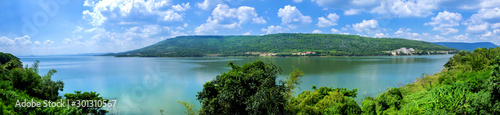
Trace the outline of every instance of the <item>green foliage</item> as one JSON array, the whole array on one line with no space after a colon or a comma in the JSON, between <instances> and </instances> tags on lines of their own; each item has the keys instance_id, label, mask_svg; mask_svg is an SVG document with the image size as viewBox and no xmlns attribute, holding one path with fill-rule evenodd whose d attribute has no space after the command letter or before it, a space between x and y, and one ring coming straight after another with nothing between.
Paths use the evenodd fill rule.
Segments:
<instances>
[{"instance_id":1,"label":"green foliage","mask_svg":"<svg viewBox=\"0 0 500 115\"><path fill-rule=\"evenodd\" d=\"M98 113L103 114L107 111L97 112L87 112L85 109L87 108L65 107L15 107L17 101L23 102L25 100L30 101L33 99L34 102L39 102L43 103L44 100L57 101L62 99L59 95L58 91L62 91L64 86L63 82L59 80L54 82L51 78L57 71L52 69L46 74L42 76L38 74L38 67L39 61L36 61L30 68L27 64L23 69L22 64L18 58L10 54L0 52L0 114L8 114L6 115L17 114L78 114L91 113L95 114ZM89 94L91 95L98 96L95 92ZM91 99L89 98L80 98L83 99ZM97 99L103 99L101 97ZM70 94L64 94L67 95L72 95Z\"/></svg>"},{"instance_id":2,"label":"green foliage","mask_svg":"<svg viewBox=\"0 0 500 115\"><path fill-rule=\"evenodd\" d=\"M356 97L356 93L357 89L349 90L344 89L346 88L335 88L321 87L312 91L306 90L300 94L296 97L292 98L291 103L288 105L290 109L289 110L291 114L361 114L361 109L354 99L351 97Z\"/></svg>"},{"instance_id":3,"label":"green foliage","mask_svg":"<svg viewBox=\"0 0 500 115\"><path fill-rule=\"evenodd\" d=\"M99 96L101 94L94 92L85 92L81 93L81 91L73 91L76 93L68 93L64 94L65 98L71 101L82 100L106 100L106 102L108 102L110 101L106 99L102 99L104 98ZM93 107L82 107L78 108L83 111L81 112L84 114L90 114L88 113L95 114L105 114L107 111L100 108L101 107L95 106Z\"/></svg>"},{"instance_id":4,"label":"green foliage","mask_svg":"<svg viewBox=\"0 0 500 115\"><path fill-rule=\"evenodd\" d=\"M18 68L22 67L22 63L21 62L18 58L11 54L7 53L0 52L0 65L3 65L1 66L0 67L0 71L5 70L5 69L10 70L14 68Z\"/></svg>"},{"instance_id":5,"label":"green foliage","mask_svg":"<svg viewBox=\"0 0 500 115\"><path fill-rule=\"evenodd\" d=\"M276 56L293 56L292 53L303 52L316 52L316 54L309 54L306 56L363 56L386 55L392 55L385 51L392 51L403 47L416 49L416 54L423 54L427 55L427 52L446 51L456 51L458 50L426 42L399 38L371 38L354 35L324 34L316 34L284 33L282 34L272 34L260 36L182 36L165 40L143 48L126 52L107 55L122 56L160 57L197 57L206 56L209 54L220 54L217 56L257 56L259 55L245 53L248 52L265 52L280 53Z\"/></svg>"},{"instance_id":6,"label":"green foliage","mask_svg":"<svg viewBox=\"0 0 500 115\"><path fill-rule=\"evenodd\" d=\"M499 90L500 79L499 81L500 71L500 48L478 48L472 52L461 52L454 55L444 66L446 67L443 71L432 76L426 76L425 78L419 79L414 84L409 84L405 87L395 88L381 94L375 99L364 99L363 106L370 106L363 109L365 113L373 114L373 110L369 108L373 106L373 101L377 102L376 105L377 109L376 114L389 114L393 113L404 114L500 114ZM415 90L420 87L425 87L425 90ZM431 85L426 85L428 83Z\"/></svg>"},{"instance_id":7,"label":"green foliage","mask_svg":"<svg viewBox=\"0 0 500 115\"><path fill-rule=\"evenodd\" d=\"M375 115L376 113L376 101L371 97L365 97L365 98L362 102L362 110L364 115Z\"/></svg>"},{"instance_id":8,"label":"green foliage","mask_svg":"<svg viewBox=\"0 0 500 115\"><path fill-rule=\"evenodd\" d=\"M287 89L284 83L276 84L277 74L281 72L281 69L271 63L267 64L259 60L249 64L245 64L241 67L231 62L227 65L233 68L232 70L226 73L222 73L222 75L218 75L215 79L204 84L204 89L200 92L198 92L197 99L201 102L202 106L199 114L274 114L282 114L285 112L286 96Z\"/></svg>"},{"instance_id":9,"label":"green foliage","mask_svg":"<svg viewBox=\"0 0 500 115\"><path fill-rule=\"evenodd\" d=\"M295 68L293 72L289 74L291 75L290 76L284 79L286 80L282 81L283 83L284 81L285 85L288 89L286 93L286 98L287 100L291 100L293 93L295 90L296 86L300 84L300 77L304 76L303 75L303 72L296 68Z\"/></svg>"},{"instance_id":10,"label":"green foliage","mask_svg":"<svg viewBox=\"0 0 500 115\"><path fill-rule=\"evenodd\" d=\"M389 110L399 110L401 107L401 101L403 98L401 91L399 88L392 88L378 96L375 100L378 106L377 106L376 110L380 113L384 113L384 111Z\"/></svg>"},{"instance_id":11,"label":"green foliage","mask_svg":"<svg viewBox=\"0 0 500 115\"><path fill-rule=\"evenodd\" d=\"M178 101L177 103L181 104L182 105L183 105L186 110L185 114L186 113L188 115L196 115L197 114L197 110L193 108L195 107L195 106L187 102L183 101Z\"/></svg>"}]
</instances>

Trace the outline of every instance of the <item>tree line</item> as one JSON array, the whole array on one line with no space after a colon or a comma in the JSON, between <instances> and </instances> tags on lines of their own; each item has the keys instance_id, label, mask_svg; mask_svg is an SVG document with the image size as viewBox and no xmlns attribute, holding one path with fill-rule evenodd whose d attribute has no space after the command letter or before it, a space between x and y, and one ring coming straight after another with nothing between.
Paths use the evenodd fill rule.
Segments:
<instances>
[{"instance_id":1,"label":"tree line","mask_svg":"<svg viewBox=\"0 0 500 115\"><path fill-rule=\"evenodd\" d=\"M322 34L281 33L283 34L273 34L258 36L181 36L174 38L168 39L146 47L130 51L113 54L104 54L109 55L123 57L133 56L148 57L199 57L206 56L209 54L221 54L218 56L256 56L247 54L245 52L260 52L279 53L279 56L293 56L292 53L303 52L316 52L316 54L308 56L366 56L391 55L388 51L392 51L403 47L410 48L414 48L416 52L427 55L427 52L446 51L450 51L454 52L459 51L455 49L433 44L428 42L398 38L372 38L355 35Z\"/></svg>"}]
</instances>

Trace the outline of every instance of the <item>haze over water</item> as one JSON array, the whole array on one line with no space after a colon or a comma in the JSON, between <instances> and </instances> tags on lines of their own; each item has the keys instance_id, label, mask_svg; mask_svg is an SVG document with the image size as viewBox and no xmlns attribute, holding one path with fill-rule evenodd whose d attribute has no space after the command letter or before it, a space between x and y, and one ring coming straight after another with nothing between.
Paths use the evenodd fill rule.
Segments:
<instances>
[{"instance_id":1,"label":"haze over water","mask_svg":"<svg viewBox=\"0 0 500 115\"><path fill-rule=\"evenodd\" d=\"M244 63L250 63L256 60L262 60L266 62L272 62L276 65L282 67L283 71L278 79L288 76L295 66L304 72L300 86L295 95L305 90L311 90L311 85L350 89L358 88L358 101L365 96L375 96L389 87L395 87L399 84L404 84L412 82L424 73L432 74L440 71L451 55L434 55L430 56L388 56L366 57L288 57L284 58L274 57L267 58L263 57L251 57L183 58L154 58L122 57L118 58L101 56L49 56L19 57L24 65L31 64L36 60L40 61L40 74L45 74L50 69L56 69L57 73L53 76L51 80L61 80L65 83L64 88L60 95L74 91L95 91L105 98L118 100L117 108L109 113L139 114L159 114L162 108L166 114L182 114L186 110L176 102L180 100L190 102L199 109L200 105L196 98L197 92L202 90L204 83L231 69L227 64L230 60L241 66Z\"/></svg>"}]
</instances>

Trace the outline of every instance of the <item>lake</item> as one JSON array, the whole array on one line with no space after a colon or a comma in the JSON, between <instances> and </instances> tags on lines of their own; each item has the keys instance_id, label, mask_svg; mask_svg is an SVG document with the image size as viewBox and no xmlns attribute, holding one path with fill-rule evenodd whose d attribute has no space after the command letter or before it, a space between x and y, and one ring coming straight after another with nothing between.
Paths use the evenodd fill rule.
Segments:
<instances>
[{"instance_id":1,"label":"lake","mask_svg":"<svg viewBox=\"0 0 500 115\"><path fill-rule=\"evenodd\" d=\"M452 55L432 55L430 56L385 56L363 57L287 57L283 58L275 57L207 57L196 58L192 57L180 58L151 58L129 57L87 56L41 56L19 57L24 65L31 64L36 60L40 61L39 70L42 75L51 69L56 69L57 73L53 76L51 80L61 80L65 83L64 90L60 95L77 91L95 91L108 99L116 99L118 103L116 108L110 110L111 113L128 114L159 114L162 108L166 114L184 114L185 108L176 102L180 100L189 102L199 108L200 104L196 99L197 92L202 90L204 83L215 78L215 76L230 70L227 66L228 62L232 61L240 66L244 63L249 63L259 59L282 67L283 71L278 79L288 76L295 66L304 72L300 86L295 95L305 90L311 90L313 85L320 87L337 87L350 89L358 88L357 102L365 96L375 96L388 88L412 82L424 74L432 74L441 71L444 65Z\"/></svg>"}]
</instances>

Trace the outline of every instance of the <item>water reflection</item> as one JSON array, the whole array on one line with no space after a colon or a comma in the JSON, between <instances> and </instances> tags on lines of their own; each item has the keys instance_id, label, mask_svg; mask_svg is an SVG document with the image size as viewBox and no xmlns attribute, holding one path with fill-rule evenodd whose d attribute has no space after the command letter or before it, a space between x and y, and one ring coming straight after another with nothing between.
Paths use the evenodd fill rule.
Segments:
<instances>
[{"instance_id":1,"label":"water reflection","mask_svg":"<svg viewBox=\"0 0 500 115\"><path fill-rule=\"evenodd\" d=\"M184 109L181 105L176 103L179 100L187 101L199 107L200 105L196 98L197 92L202 90L202 85L206 82L213 79L217 75L230 70L227 64L230 60L239 65L246 63L250 63L256 60L263 60L266 62L272 62L277 65L282 67L283 71L279 78L287 77L294 67L298 68L304 72L304 76L301 84L295 95L305 90L310 90L312 85L331 87L345 87L349 89L358 88L358 97L370 96L374 96L390 87L397 86L398 83L404 84L412 81L419 77L424 73L430 74L440 71L448 59L452 55L437 55L433 56L410 56L388 57L296 57L276 58L254 57L248 58L238 57L216 58L148 58L126 57L121 58L93 56L54 56L32 57L19 57L24 64L31 64L36 60L40 60L40 70L41 74L45 74L49 69L55 69L59 72L53 76L53 80L62 80L65 84L64 91L60 94L70 93L76 90L83 91L96 91L106 98L118 99L117 110L111 111L114 113L137 114L159 114L159 110L163 109L166 114L183 114Z\"/></svg>"}]
</instances>

